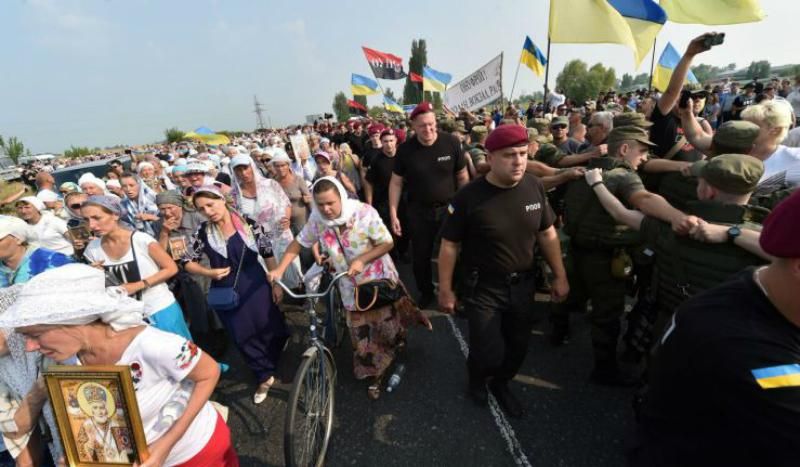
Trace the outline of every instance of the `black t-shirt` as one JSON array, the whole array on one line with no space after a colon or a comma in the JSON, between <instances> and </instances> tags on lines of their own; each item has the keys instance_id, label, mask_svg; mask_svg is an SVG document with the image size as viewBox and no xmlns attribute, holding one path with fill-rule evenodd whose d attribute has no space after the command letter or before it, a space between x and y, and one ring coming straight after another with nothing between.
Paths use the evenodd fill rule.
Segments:
<instances>
[{"instance_id":1,"label":"black t-shirt","mask_svg":"<svg viewBox=\"0 0 800 467\"><path fill-rule=\"evenodd\" d=\"M748 96L747 94L739 94L734 100L733 105L741 109L733 113L733 118L737 120L740 119L741 110L753 104L755 100L756 95L754 94Z\"/></svg>"},{"instance_id":2,"label":"black t-shirt","mask_svg":"<svg viewBox=\"0 0 800 467\"><path fill-rule=\"evenodd\" d=\"M357 135L354 133L348 133L346 136L346 140L351 148L352 152L360 156L364 154L365 147L366 133L362 133L361 135Z\"/></svg>"},{"instance_id":3,"label":"black t-shirt","mask_svg":"<svg viewBox=\"0 0 800 467\"><path fill-rule=\"evenodd\" d=\"M404 178L409 197L409 203L423 205L444 204L450 201L457 191L456 174L466 167L466 160L459 141L456 137L440 131L435 142L430 146L424 146L415 138L411 138L398 147L393 173Z\"/></svg>"},{"instance_id":4,"label":"black t-shirt","mask_svg":"<svg viewBox=\"0 0 800 467\"><path fill-rule=\"evenodd\" d=\"M448 208L448 213L443 226L442 237L450 241L462 244L461 257L466 270L477 269L483 274L505 274L530 271L534 264L533 258L536 233L551 227L555 219L546 197L544 188L539 179L526 173L521 181L513 188L503 188L492 184L484 177L478 178L459 191Z\"/></svg>"},{"instance_id":5,"label":"black t-shirt","mask_svg":"<svg viewBox=\"0 0 800 467\"><path fill-rule=\"evenodd\" d=\"M651 114L651 120L653 124L650 130L650 140L658 145L652 152L659 157L664 157L681 138L684 134L683 130L680 124L680 119L670 112L665 115L661 113L660 108L656 105ZM686 142L681 149L672 158L673 160L684 161L696 161L701 159L702 155L690 144Z\"/></svg>"},{"instance_id":6,"label":"black t-shirt","mask_svg":"<svg viewBox=\"0 0 800 467\"><path fill-rule=\"evenodd\" d=\"M753 268L748 268L728 282L688 300L680 307L669 326L650 372L651 380L641 413L640 440L633 453L634 466L712 465L717 466L798 466L797 449L800 444L800 329L780 314L753 280ZM782 381L773 375L787 374Z\"/></svg>"},{"instance_id":7,"label":"black t-shirt","mask_svg":"<svg viewBox=\"0 0 800 467\"><path fill-rule=\"evenodd\" d=\"M388 157L381 151L372 158L372 162L369 167L366 173L366 179L372 185L373 191L373 205L376 205L388 202L388 194L389 186L396 157Z\"/></svg>"},{"instance_id":8,"label":"black t-shirt","mask_svg":"<svg viewBox=\"0 0 800 467\"><path fill-rule=\"evenodd\" d=\"M216 177L215 180L226 185L231 186L232 182L230 175L227 174L222 172L219 172Z\"/></svg>"},{"instance_id":9,"label":"black t-shirt","mask_svg":"<svg viewBox=\"0 0 800 467\"><path fill-rule=\"evenodd\" d=\"M383 152L380 148L373 148L371 140L367 140L364 145L363 154L361 154L361 158L363 167L369 168L371 164L373 159Z\"/></svg>"}]
</instances>

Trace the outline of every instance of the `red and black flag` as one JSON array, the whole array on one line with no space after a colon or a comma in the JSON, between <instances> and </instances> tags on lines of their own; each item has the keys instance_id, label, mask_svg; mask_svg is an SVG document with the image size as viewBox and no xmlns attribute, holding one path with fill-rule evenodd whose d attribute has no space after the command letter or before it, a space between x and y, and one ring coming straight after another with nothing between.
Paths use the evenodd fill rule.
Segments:
<instances>
[{"instance_id":1,"label":"red and black flag","mask_svg":"<svg viewBox=\"0 0 800 467\"><path fill-rule=\"evenodd\" d=\"M423 83L423 77L420 75L413 72L410 72L410 80L415 83L417 83L420 85L424 84Z\"/></svg>"},{"instance_id":2,"label":"red and black flag","mask_svg":"<svg viewBox=\"0 0 800 467\"><path fill-rule=\"evenodd\" d=\"M348 99L347 104L350 109L352 114L361 115L367 115L368 110L365 106L351 99Z\"/></svg>"},{"instance_id":3,"label":"red and black flag","mask_svg":"<svg viewBox=\"0 0 800 467\"><path fill-rule=\"evenodd\" d=\"M391 54L385 53L361 46L376 78L382 79L393 80L403 79L407 76L403 69L402 58Z\"/></svg>"}]
</instances>

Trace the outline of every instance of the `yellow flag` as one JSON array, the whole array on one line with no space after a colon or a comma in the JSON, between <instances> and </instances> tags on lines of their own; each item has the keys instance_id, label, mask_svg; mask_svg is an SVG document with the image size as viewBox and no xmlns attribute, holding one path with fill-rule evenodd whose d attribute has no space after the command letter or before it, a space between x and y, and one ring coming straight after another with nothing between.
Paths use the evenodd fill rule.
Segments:
<instances>
[{"instance_id":1,"label":"yellow flag","mask_svg":"<svg viewBox=\"0 0 800 467\"><path fill-rule=\"evenodd\" d=\"M669 21L680 23L715 25L735 24L761 21L764 17L764 13L761 8L759 0L661 0L660 5L667 13Z\"/></svg>"}]
</instances>

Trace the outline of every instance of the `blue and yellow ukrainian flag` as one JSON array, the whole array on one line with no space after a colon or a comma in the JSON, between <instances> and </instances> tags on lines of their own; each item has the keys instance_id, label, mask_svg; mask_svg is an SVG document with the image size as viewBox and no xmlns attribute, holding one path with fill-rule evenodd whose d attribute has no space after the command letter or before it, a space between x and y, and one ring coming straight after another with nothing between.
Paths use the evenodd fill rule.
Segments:
<instances>
[{"instance_id":1,"label":"blue and yellow ukrainian flag","mask_svg":"<svg viewBox=\"0 0 800 467\"><path fill-rule=\"evenodd\" d=\"M659 5L652 0L608 0L611 5L617 10L627 23L630 29L633 40L636 46L636 66L638 67L641 62L648 54L652 48L657 35L667 20L667 14Z\"/></svg>"},{"instance_id":2,"label":"blue and yellow ukrainian flag","mask_svg":"<svg viewBox=\"0 0 800 467\"><path fill-rule=\"evenodd\" d=\"M423 70L423 91L440 92L444 92L447 85L452 79L452 75L438 71L424 65Z\"/></svg>"},{"instance_id":3,"label":"blue and yellow ukrainian flag","mask_svg":"<svg viewBox=\"0 0 800 467\"><path fill-rule=\"evenodd\" d=\"M385 95L383 97L384 103L384 107L387 111L391 112L400 113L404 113L404 109L397 102Z\"/></svg>"},{"instance_id":4,"label":"blue and yellow ukrainian flag","mask_svg":"<svg viewBox=\"0 0 800 467\"><path fill-rule=\"evenodd\" d=\"M524 64L534 72L538 76L542 76L546 70L544 68L547 63L547 59L535 45L530 38L527 36L521 53L520 62Z\"/></svg>"},{"instance_id":5,"label":"blue and yellow ukrainian flag","mask_svg":"<svg viewBox=\"0 0 800 467\"><path fill-rule=\"evenodd\" d=\"M717 25L736 24L761 21L765 16L758 0L661 0L660 5L667 13L670 21L678 23Z\"/></svg>"},{"instance_id":6,"label":"blue and yellow ukrainian flag","mask_svg":"<svg viewBox=\"0 0 800 467\"><path fill-rule=\"evenodd\" d=\"M667 43L664 50L661 55L653 73L653 87L660 91L664 92L667 88L673 72L681 58L681 56L671 43ZM687 76L687 82L695 84L700 83L690 70Z\"/></svg>"},{"instance_id":7,"label":"blue and yellow ukrainian flag","mask_svg":"<svg viewBox=\"0 0 800 467\"><path fill-rule=\"evenodd\" d=\"M552 43L613 43L625 45L633 50L637 67L646 56L657 33L666 21L666 14L653 0L551 0L549 22L549 36Z\"/></svg>"},{"instance_id":8,"label":"blue and yellow ukrainian flag","mask_svg":"<svg viewBox=\"0 0 800 467\"><path fill-rule=\"evenodd\" d=\"M795 387L800 386L800 364L790 364L751 370L752 374L762 389L769 389L785 387Z\"/></svg>"},{"instance_id":9,"label":"blue and yellow ukrainian flag","mask_svg":"<svg viewBox=\"0 0 800 467\"><path fill-rule=\"evenodd\" d=\"M352 74L351 81L351 91L353 95L371 95L379 93L379 87L377 82L367 77L356 74Z\"/></svg>"}]
</instances>

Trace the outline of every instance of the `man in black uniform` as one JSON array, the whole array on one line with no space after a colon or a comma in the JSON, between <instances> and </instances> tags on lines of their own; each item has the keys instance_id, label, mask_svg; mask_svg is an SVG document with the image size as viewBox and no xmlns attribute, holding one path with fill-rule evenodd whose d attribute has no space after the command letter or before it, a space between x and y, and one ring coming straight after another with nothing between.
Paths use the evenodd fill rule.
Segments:
<instances>
[{"instance_id":1,"label":"man in black uniform","mask_svg":"<svg viewBox=\"0 0 800 467\"><path fill-rule=\"evenodd\" d=\"M442 232L442 244L439 256L439 304L444 313L453 313L455 302L452 280L454 267L460 244L465 275L460 295L469 324L470 351L468 360L469 392L476 402L483 404L487 402L486 383L509 415L519 417L523 412L521 405L509 390L508 383L518 371L525 357L532 327L531 318L535 288L534 248L538 241L541 252L553 272L551 293L555 301L561 301L569 290L561 255L560 243L553 224L555 216L549 206L543 185L535 176L526 173L528 136L525 128L517 125L503 125L491 133L485 143L491 168L485 177L479 178L460 191L448 207L448 214Z\"/></svg>"},{"instance_id":2,"label":"man in black uniform","mask_svg":"<svg viewBox=\"0 0 800 467\"><path fill-rule=\"evenodd\" d=\"M417 287L421 294L419 306L423 308L434 300L432 260L438 253L437 238L447 205L458 189L469 181L465 155L462 150L461 144L455 136L437 131L436 118L433 107L429 102L424 101L416 106L410 117L415 135L398 148L389 189L389 205L391 221L391 231L400 238L405 234L411 235L413 270ZM397 213L404 182L408 193L408 225L403 226Z\"/></svg>"},{"instance_id":3,"label":"man in black uniform","mask_svg":"<svg viewBox=\"0 0 800 467\"><path fill-rule=\"evenodd\" d=\"M393 129L384 129L380 135L381 149L379 153L374 156L365 177L365 194L366 202L375 208L383 221L387 226L391 225L391 219L389 213L389 187L396 158L397 144L397 138ZM394 247L391 251L392 258L396 260L404 257L408 247L408 237L398 237L392 232ZM405 202L401 199L398 208L398 214L401 224L405 223Z\"/></svg>"},{"instance_id":4,"label":"man in black uniform","mask_svg":"<svg viewBox=\"0 0 800 467\"><path fill-rule=\"evenodd\" d=\"M794 466L798 465L797 448L800 444L800 296L800 241L795 228L800 224L800 193L795 193L776 207L766 220L760 237L761 249L775 258L768 267L746 269L730 281L695 297L684 303L673 316L650 371L650 384L639 413L639 434L636 447L629 457L631 466Z\"/></svg>"}]
</instances>

